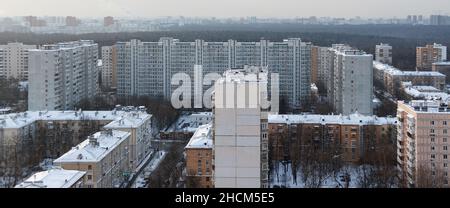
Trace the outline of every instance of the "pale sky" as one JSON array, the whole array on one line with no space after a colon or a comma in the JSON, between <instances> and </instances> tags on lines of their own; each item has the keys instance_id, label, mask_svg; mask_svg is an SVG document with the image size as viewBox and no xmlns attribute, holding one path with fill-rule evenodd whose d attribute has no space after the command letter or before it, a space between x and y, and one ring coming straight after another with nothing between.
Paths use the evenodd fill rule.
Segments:
<instances>
[{"instance_id":1,"label":"pale sky","mask_svg":"<svg viewBox=\"0 0 450 208\"><path fill-rule=\"evenodd\" d=\"M351 17L359 16L364 17L404 17L409 14L421 14L425 15L436 14L450 14L450 0L0 0L0 16L23 16L27 15L46 16L68 16L93 17L113 16L120 17L147 17L170 16L178 16L203 17L207 16L226 17L242 17L247 16L270 17L299 17L318 16Z\"/></svg>"}]
</instances>

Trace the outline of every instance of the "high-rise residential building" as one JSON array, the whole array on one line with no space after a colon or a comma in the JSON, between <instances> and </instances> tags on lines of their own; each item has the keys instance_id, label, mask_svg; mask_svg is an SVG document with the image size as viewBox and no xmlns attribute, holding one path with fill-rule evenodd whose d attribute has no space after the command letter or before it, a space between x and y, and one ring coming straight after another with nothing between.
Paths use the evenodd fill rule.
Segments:
<instances>
[{"instance_id":1,"label":"high-rise residential building","mask_svg":"<svg viewBox=\"0 0 450 208\"><path fill-rule=\"evenodd\" d=\"M332 47L328 48L324 56L324 68L326 84L327 96L328 101L331 105L334 103L335 97L335 74L335 69L334 71L335 65L335 60L337 57L337 51L347 50L351 50L352 49L349 45L343 44L333 44Z\"/></svg>"},{"instance_id":2,"label":"high-rise residential building","mask_svg":"<svg viewBox=\"0 0 450 208\"><path fill-rule=\"evenodd\" d=\"M375 54L375 60L379 62L387 64L392 65L392 46L391 46L388 44L380 43L382 44L376 45Z\"/></svg>"},{"instance_id":3,"label":"high-rise residential building","mask_svg":"<svg viewBox=\"0 0 450 208\"><path fill-rule=\"evenodd\" d=\"M114 25L114 17L110 16L106 16L108 17L104 17L104 26L107 27L113 25Z\"/></svg>"},{"instance_id":4,"label":"high-rise residential building","mask_svg":"<svg viewBox=\"0 0 450 208\"><path fill-rule=\"evenodd\" d=\"M83 41L66 42L42 46L42 49L29 50L29 82L28 105L29 110L68 110L72 109L84 99L89 99L96 96L98 85L98 45L92 41L82 40Z\"/></svg>"},{"instance_id":5,"label":"high-rise residential building","mask_svg":"<svg viewBox=\"0 0 450 208\"><path fill-rule=\"evenodd\" d=\"M447 47L440 44L433 43L435 44L431 45L427 45L424 47L417 47L416 50L416 69L420 71L430 71L432 68L432 64L436 62L445 62L447 59Z\"/></svg>"},{"instance_id":6,"label":"high-rise residential building","mask_svg":"<svg viewBox=\"0 0 450 208\"><path fill-rule=\"evenodd\" d=\"M395 145L396 137L396 130L397 118L366 116L359 114L352 114L347 116L337 115L273 115L268 116L268 122L269 148L272 160L281 161L286 161L291 160L293 148L302 151L307 150L304 148L319 148L324 150L339 147L341 154L341 160L348 162L359 162L371 153L384 150Z\"/></svg>"},{"instance_id":7,"label":"high-rise residential building","mask_svg":"<svg viewBox=\"0 0 450 208\"><path fill-rule=\"evenodd\" d=\"M237 70L228 70L224 73L224 77L220 79L216 82L213 98L214 105L213 109L214 117L213 123L214 133L213 139L214 143L213 151L214 157L214 183L216 188L253 188L268 187L268 160L267 109L263 108L262 101L267 98L267 85L264 90L265 83L267 83L267 71L258 67L249 67L249 68ZM256 76L245 76L252 74Z\"/></svg>"},{"instance_id":8,"label":"high-rise residential building","mask_svg":"<svg viewBox=\"0 0 450 208\"><path fill-rule=\"evenodd\" d=\"M117 62L117 56L115 46L103 46L101 49L101 55L102 65L100 71L101 69L101 86L106 89L117 88L117 70L116 66Z\"/></svg>"},{"instance_id":9,"label":"high-rise residential building","mask_svg":"<svg viewBox=\"0 0 450 208\"><path fill-rule=\"evenodd\" d=\"M446 77L446 84L450 84L450 62L437 62L432 64L432 71L437 72L438 72L445 75Z\"/></svg>"},{"instance_id":10,"label":"high-rise residential building","mask_svg":"<svg viewBox=\"0 0 450 208\"><path fill-rule=\"evenodd\" d=\"M213 134L212 123L199 126L188 143L185 148L186 170L186 174L187 178L186 181L188 187L197 188L214 188L213 173L213 138L212 140Z\"/></svg>"},{"instance_id":11,"label":"high-rise residential building","mask_svg":"<svg viewBox=\"0 0 450 208\"><path fill-rule=\"evenodd\" d=\"M317 87L322 90L326 90L328 85L328 71L327 67L328 65L327 61L328 57L328 47L324 47L314 46L311 49L311 83L315 83Z\"/></svg>"},{"instance_id":12,"label":"high-rise residential building","mask_svg":"<svg viewBox=\"0 0 450 208\"><path fill-rule=\"evenodd\" d=\"M65 22L66 22L66 26L71 27L75 27L80 25L81 21L74 16L67 16Z\"/></svg>"},{"instance_id":13,"label":"high-rise residential building","mask_svg":"<svg viewBox=\"0 0 450 208\"><path fill-rule=\"evenodd\" d=\"M307 104L310 96L310 64L311 44L303 42L298 38L287 39L282 42L271 42L267 40L262 40L258 42L240 42L233 40L226 42L206 42L200 39L193 42L184 42L171 38L162 38L157 42L142 42L138 40L132 40L128 42L120 42L116 43L117 53L117 87L119 96L136 95L143 95L170 99L172 92L179 86L171 86L171 77L177 73L185 73L194 78L194 65L202 65L203 75L210 73L222 74L227 68L242 68L246 65L267 66L271 73L278 73L280 78L280 95L291 108L297 109ZM203 86L203 91L207 90L208 86Z\"/></svg>"},{"instance_id":14,"label":"high-rise residential building","mask_svg":"<svg viewBox=\"0 0 450 208\"><path fill-rule=\"evenodd\" d=\"M399 102L397 112L398 123L397 150L397 158L399 173L399 177L406 187L448 187L448 183L450 178L448 173L449 137L448 126L450 122L450 109L446 102L431 100L416 100L409 103Z\"/></svg>"},{"instance_id":15,"label":"high-rise residential building","mask_svg":"<svg viewBox=\"0 0 450 208\"><path fill-rule=\"evenodd\" d=\"M105 130L107 131L98 132L90 136L84 141L54 161L55 165L67 170L77 170L87 172L84 176L84 188L116 188L123 187L126 181L126 177L124 176L131 174L131 169L128 162L131 156L128 141L130 140L131 134L128 132L113 130Z\"/></svg>"},{"instance_id":16,"label":"high-rise residential building","mask_svg":"<svg viewBox=\"0 0 450 208\"><path fill-rule=\"evenodd\" d=\"M430 24L433 25L450 25L450 16L444 15L431 15L430 18Z\"/></svg>"},{"instance_id":17,"label":"high-rise residential building","mask_svg":"<svg viewBox=\"0 0 450 208\"><path fill-rule=\"evenodd\" d=\"M351 49L347 46L343 45L334 45L330 51L333 62L330 67L333 72L329 74L330 78L329 81L334 83L328 86L329 95L330 102L333 106L336 112L341 114L348 115L357 112L363 115L373 115L373 80L372 55L366 53L362 51Z\"/></svg>"},{"instance_id":18,"label":"high-rise residential building","mask_svg":"<svg viewBox=\"0 0 450 208\"><path fill-rule=\"evenodd\" d=\"M84 177L86 172L82 171L72 170L66 170L56 167L46 171L42 171L34 174L14 188L82 188L84 185Z\"/></svg>"},{"instance_id":19,"label":"high-rise residential building","mask_svg":"<svg viewBox=\"0 0 450 208\"><path fill-rule=\"evenodd\" d=\"M0 45L0 77L7 78L15 78L21 80L28 80L28 55L29 57L28 51L31 49L36 49L36 45L25 45L21 43L9 43L6 45Z\"/></svg>"}]
</instances>

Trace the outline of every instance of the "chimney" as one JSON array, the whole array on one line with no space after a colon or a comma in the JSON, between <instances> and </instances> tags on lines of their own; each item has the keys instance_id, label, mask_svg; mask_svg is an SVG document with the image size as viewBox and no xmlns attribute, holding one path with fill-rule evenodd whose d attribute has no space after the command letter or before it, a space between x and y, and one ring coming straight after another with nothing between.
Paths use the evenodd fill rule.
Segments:
<instances>
[{"instance_id":1,"label":"chimney","mask_svg":"<svg viewBox=\"0 0 450 208\"><path fill-rule=\"evenodd\" d=\"M94 136L90 136L88 137L89 141L89 144L94 147L97 147L99 144L97 138Z\"/></svg>"}]
</instances>

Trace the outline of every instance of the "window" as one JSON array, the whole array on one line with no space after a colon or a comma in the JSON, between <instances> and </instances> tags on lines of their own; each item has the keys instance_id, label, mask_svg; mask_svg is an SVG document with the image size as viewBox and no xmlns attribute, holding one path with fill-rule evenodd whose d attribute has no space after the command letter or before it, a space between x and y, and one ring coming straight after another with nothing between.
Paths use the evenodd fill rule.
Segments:
<instances>
[{"instance_id":1,"label":"window","mask_svg":"<svg viewBox=\"0 0 450 208\"><path fill-rule=\"evenodd\" d=\"M92 165L88 165L88 170L92 170Z\"/></svg>"},{"instance_id":2,"label":"window","mask_svg":"<svg viewBox=\"0 0 450 208\"><path fill-rule=\"evenodd\" d=\"M448 159L448 155L444 154L443 157L443 159Z\"/></svg>"},{"instance_id":3,"label":"window","mask_svg":"<svg viewBox=\"0 0 450 208\"><path fill-rule=\"evenodd\" d=\"M447 138L443 138L443 142L446 143L447 142Z\"/></svg>"},{"instance_id":4,"label":"window","mask_svg":"<svg viewBox=\"0 0 450 208\"><path fill-rule=\"evenodd\" d=\"M443 167L447 168L448 167L448 163L444 163L443 166Z\"/></svg>"},{"instance_id":5,"label":"window","mask_svg":"<svg viewBox=\"0 0 450 208\"><path fill-rule=\"evenodd\" d=\"M435 142L435 138L433 137L431 137L431 142Z\"/></svg>"},{"instance_id":6,"label":"window","mask_svg":"<svg viewBox=\"0 0 450 208\"><path fill-rule=\"evenodd\" d=\"M430 133L435 133L435 130L434 129L430 129Z\"/></svg>"},{"instance_id":7,"label":"window","mask_svg":"<svg viewBox=\"0 0 450 208\"><path fill-rule=\"evenodd\" d=\"M89 175L87 176L88 180L92 180L92 175Z\"/></svg>"},{"instance_id":8,"label":"window","mask_svg":"<svg viewBox=\"0 0 450 208\"><path fill-rule=\"evenodd\" d=\"M434 121L430 121L430 124L433 125L436 123Z\"/></svg>"},{"instance_id":9,"label":"window","mask_svg":"<svg viewBox=\"0 0 450 208\"><path fill-rule=\"evenodd\" d=\"M443 134L447 134L447 129L443 129Z\"/></svg>"},{"instance_id":10,"label":"window","mask_svg":"<svg viewBox=\"0 0 450 208\"><path fill-rule=\"evenodd\" d=\"M443 150L447 151L448 149L448 147L447 146L443 146Z\"/></svg>"},{"instance_id":11,"label":"window","mask_svg":"<svg viewBox=\"0 0 450 208\"><path fill-rule=\"evenodd\" d=\"M443 125L447 125L447 121L443 121Z\"/></svg>"},{"instance_id":12,"label":"window","mask_svg":"<svg viewBox=\"0 0 450 208\"><path fill-rule=\"evenodd\" d=\"M431 154L431 159L435 159L435 154Z\"/></svg>"},{"instance_id":13,"label":"window","mask_svg":"<svg viewBox=\"0 0 450 208\"><path fill-rule=\"evenodd\" d=\"M431 151L434 151L435 149L435 147L433 146L431 146Z\"/></svg>"},{"instance_id":14,"label":"window","mask_svg":"<svg viewBox=\"0 0 450 208\"><path fill-rule=\"evenodd\" d=\"M206 181L210 181L210 177L206 177Z\"/></svg>"}]
</instances>

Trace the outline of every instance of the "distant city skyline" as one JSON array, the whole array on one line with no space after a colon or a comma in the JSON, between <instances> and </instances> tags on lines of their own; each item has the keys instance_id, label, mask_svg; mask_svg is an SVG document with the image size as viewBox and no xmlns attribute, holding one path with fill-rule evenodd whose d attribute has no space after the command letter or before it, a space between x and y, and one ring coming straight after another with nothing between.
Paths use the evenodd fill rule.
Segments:
<instances>
[{"instance_id":1,"label":"distant city skyline","mask_svg":"<svg viewBox=\"0 0 450 208\"><path fill-rule=\"evenodd\" d=\"M424 15L439 14L446 15L450 14L450 1L446 0L430 0L426 1L412 0L398 0L394 1L388 0L368 1L370 0L317 0L313 1L301 0L264 0L264 4L257 0L192 0L188 1L184 0L152 0L148 1L138 0L41 0L36 2L30 7L30 0L0 0L0 5L8 5L0 7L0 16L26 16L30 15L39 16L63 16L96 17L110 16L121 17L148 17L171 16L202 17L244 17L248 16L267 17L302 17L315 16L322 17L326 16L333 17L341 17L348 18L358 16L365 18L380 18L403 17L410 15Z\"/></svg>"}]
</instances>

